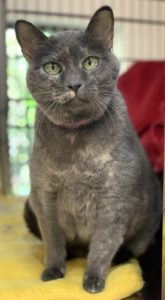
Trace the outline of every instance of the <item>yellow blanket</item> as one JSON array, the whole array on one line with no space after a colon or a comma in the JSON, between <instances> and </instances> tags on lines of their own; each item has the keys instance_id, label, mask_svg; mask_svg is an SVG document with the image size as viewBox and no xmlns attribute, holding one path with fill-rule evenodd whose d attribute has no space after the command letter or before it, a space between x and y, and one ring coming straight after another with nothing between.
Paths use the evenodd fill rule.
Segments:
<instances>
[{"instance_id":1,"label":"yellow blanket","mask_svg":"<svg viewBox=\"0 0 165 300\"><path fill-rule=\"evenodd\" d=\"M44 267L43 262L43 252L42 243L33 237L27 230L22 219L23 199L8 199L1 196L0 199L0 300L89 300L93 299L106 300L118 300L123 299L139 291L144 285L141 274L141 270L136 260L132 260L125 264L113 267L112 268L107 280L105 290L100 293L92 295L86 292L82 288L82 279L85 268L86 261L83 259L76 259L67 263L67 270L65 278L54 281L44 282L40 281L40 275Z\"/></svg>"}]
</instances>

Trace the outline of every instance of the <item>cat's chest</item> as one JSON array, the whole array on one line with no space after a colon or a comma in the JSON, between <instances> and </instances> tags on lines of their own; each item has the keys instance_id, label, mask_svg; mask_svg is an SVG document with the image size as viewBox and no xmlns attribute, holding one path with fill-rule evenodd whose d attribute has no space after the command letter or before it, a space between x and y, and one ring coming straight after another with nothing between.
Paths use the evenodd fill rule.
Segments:
<instances>
[{"instance_id":1,"label":"cat's chest","mask_svg":"<svg viewBox=\"0 0 165 300\"><path fill-rule=\"evenodd\" d=\"M68 240L74 240L76 236L81 240L86 242L90 240L93 231L95 227L97 204L97 199L99 199L99 193L102 193L105 183L107 180L107 171L111 163L112 158L109 146L105 147L99 140L98 143L89 136L83 139L79 136L68 134L68 136L59 138L55 138L53 143L48 143L44 149L44 158L45 164L50 171L52 183L57 192L57 212L60 225L66 234Z\"/></svg>"},{"instance_id":2,"label":"cat's chest","mask_svg":"<svg viewBox=\"0 0 165 300\"><path fill-rule=\"evenodd\" d=\"M45 155L47 162L48 166L56 177L65 184L70 184L74 182L83 184L87 184L92 183L97 186L99 178L105 173L105 169L112 159L111 153L109 148L104 146L100 143L94 142L88 138L80 140L76 134L68 134L60 140L56 139L56 143L53 144L45 149Z\"/></svg>"}]
</instances>

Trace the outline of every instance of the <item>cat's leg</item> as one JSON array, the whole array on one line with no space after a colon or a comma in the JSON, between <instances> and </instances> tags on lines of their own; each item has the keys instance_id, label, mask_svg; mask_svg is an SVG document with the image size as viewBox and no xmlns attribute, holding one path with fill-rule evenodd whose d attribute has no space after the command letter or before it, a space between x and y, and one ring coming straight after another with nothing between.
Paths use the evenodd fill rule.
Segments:
<instances>
[{"instance_id":1,"label":"cat's leg","mask_svg":"<svg viewBox=\"0 0 165 300\"><path fill-rule=\"evenodd\" d=\"M29 198L25 203L24 210L24 219L27 226L30 232L32 233L38 238L42 239L40 230L38 224L36 216L34 213L34 212L31 207L29 202Z\"/></svg>"},{"instance_id":2,"label":"cat's leg","mask_svg":"<svg viewBox=\"0 0 165 300\"><path fill-rule=\"evenodd\" d=\"M65 238L64 234L62 230L58 224L56 212L56 193L52 192L43 191L42 189L36 189L32 189L30 197L30 204L35 213L44 243L46 257L45 260L46 268L42 274L42 281L46 281L63 277L65 272L65 259L66 255L65 244Z\"/></svg>"},{"instance_id":3,"label":"cat's leg","mask_svg":"<svg viewBox=\"0 0 165 300\"><path fill-rule=\"evenodd\" d=\"M93 236L91 241L90 248L88 256L87 265L87 269L84 276L83 286L86 291L93 293L99 292L104 289L105 281L107 275L113 258L122 244L123 244L125 232L124 227L121 223L120 225L117 217L115 221L114 217L110 220L109 218L101 217L97 222L96 228Z\"/></svg>"}]
</instances>

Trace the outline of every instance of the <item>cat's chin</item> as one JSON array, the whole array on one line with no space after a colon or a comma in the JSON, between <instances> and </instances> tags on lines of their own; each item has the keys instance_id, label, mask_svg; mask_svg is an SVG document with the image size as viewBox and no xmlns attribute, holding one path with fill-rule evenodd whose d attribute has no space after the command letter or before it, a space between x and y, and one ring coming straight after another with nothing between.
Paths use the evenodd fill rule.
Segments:
<instances>
[{"instance_id":1,"label":"cat's chin","mask_svg":"<svg viewBox=\"0 0 165 300\"><path fill-rule=\"evenodd\" d=\"M78 129L76 128L84 127L88 125L93 121L89 119L88 120L72 121L55 121L54 124L60 127L63 127L71 129Z\"/></svg>"}]
</instances>

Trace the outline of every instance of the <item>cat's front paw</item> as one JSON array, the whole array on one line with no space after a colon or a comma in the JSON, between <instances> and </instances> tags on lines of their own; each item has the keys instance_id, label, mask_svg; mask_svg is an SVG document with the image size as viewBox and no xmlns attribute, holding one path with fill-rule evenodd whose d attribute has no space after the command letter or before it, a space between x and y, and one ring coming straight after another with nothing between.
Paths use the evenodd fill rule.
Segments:
<instances>
[{"instance_id":1,"label":"cat's front paw","mask_svg":"<svg viewBox=\"0 0 165 300\"><path fill-rule=\"evenodd\" d=\"M85 290L90 293L96 293L101 292L104 288L105 284L105 280L104 280L101 278L93 276L88 276L86 275L84 279L83 286L84 290Z\"/></svg>"},{"instance_id":2,"label":"cat's front paw","mask_svg":"<svg viewBox=\"0 0 165 300\"><path fill-rule=\"evenodd\" d=\"M41 276L41 278L43 281L47 281L63 278L64 276L64 271L63 273L60 269L53 267L52 268L48 268L44 270Z\"/></svg>"}]
</instances>

